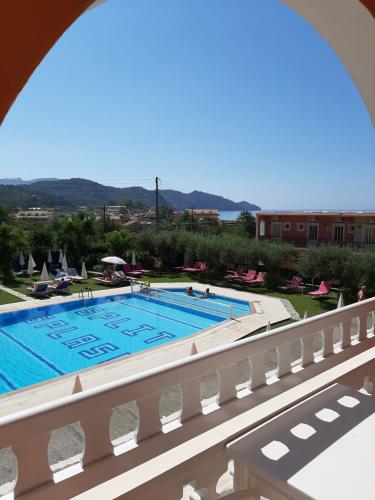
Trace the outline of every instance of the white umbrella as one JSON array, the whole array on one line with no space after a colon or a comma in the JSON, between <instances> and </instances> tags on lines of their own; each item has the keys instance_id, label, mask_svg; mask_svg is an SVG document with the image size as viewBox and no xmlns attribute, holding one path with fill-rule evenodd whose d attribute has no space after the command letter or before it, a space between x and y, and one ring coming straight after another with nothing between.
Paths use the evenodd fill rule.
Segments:
<instances>
[{"instance_id":1,"label":"white umbrella","mask_svg":"<svg viewBox=\"0 0 375 500\"><path fill-rule=\"evenodd\" d=\"M59 258L58 262L62 265L64 257L64 255L62 249L60 249Z\"/></svg>"},{"instance_id":2,"label":"white umbrella","mask_svg":"<svg viewBox=\"0 0 375 500\"><path fill-rule=\"evenodd\" d=\"M337 305L337 309L338 309L344 306L344 301L342 292L341 292L339 297Z\"/></svg>"},{"instance_id":3,"label":"white umbrella","mask_svg":"<svg viewBox=\"0 0 375 500\"><path fill-rule=\"evenodd\" d=\"M127 263L122 259L118 257L113 256L109 256L102 259L101 258L101 262L109 264L119 265L123 265Z\"/></svg>"},{"instance_id":4,"label":"white umbrella","mask_svg":"<svg viewBox=\"0 0 375 500\"><path fill-rule=\"evenodd\" d=\"M27 274L30 276L32 276L34 271L34 267L36 267L36 264L31 254L31 253L29 254L28 263Z\"/></svg>"},{"instance_id":5,"label":"white umbrella","mask_svg":"<svg viewBox=\"0 0 375 500\"><path fill-rule=\"evenodd\" d=\"M136 260L135 253L133 250L132 255L132 257L131 264L133 268L133 271L136 265Z\"/></svg>"},{"instance_id":6,"label":"white umbrella","mask_svg":"<svg viewBox=\"0 0 375 500\"><path fill-rule=\"evenodd\" d=\"M81 277L86 280L88 279L87 271L86 270L85 263L83 263L82 266L81 273Z\"/></svg>"},{"instance_id":7,"label":"white umbrella","mask_svg":"<svg viewBox=\"0 0 375 500\"><path fill-rule=\"evenodd\" d=\"M68 270L68 265L65 253L63 257L62 267L62 271L67 272Z\"/></svg>"},{"instance_id":8,"label":"white umbrella","mask_svg":"<svg viewBox=\"0 0 375 500\"><path fill-rule=\"evenodd\" d=\"M50 265L51 263L52 265L53 261L51 250L49 250L48 253L47 261Z\"/></svg>"},{"instance_id":9,"label":"white umbrella","mask_svg":"<svg viewBox=\"0 0 375 500\"><path fill-rule=\"evenodd\" d=\"M44 262L41 275L40 277L41 281L48 281L49 279L49 274L47 270L46 262Z\"/></svg>"},{"instance_id":10,"label":"white umbrella","mask_svg":"<svg viewBox=\"0 0 375 500\"><path fill-rule=\"evenodd\" d=\"M25 261L22 250L20 251L19 260L19 264L23 269L24 264L25 266Z\"/></svg>"},{"instance_id":11,"label":"white umbrella","mask_svg":"<svg viewBox=\"0 0 375 500\"><path fill-rule=\"evenodd\" d=\"M269 320L266 327L266 331L270 331L271 329L271 324Z\"/></svg>"}]
</instances>

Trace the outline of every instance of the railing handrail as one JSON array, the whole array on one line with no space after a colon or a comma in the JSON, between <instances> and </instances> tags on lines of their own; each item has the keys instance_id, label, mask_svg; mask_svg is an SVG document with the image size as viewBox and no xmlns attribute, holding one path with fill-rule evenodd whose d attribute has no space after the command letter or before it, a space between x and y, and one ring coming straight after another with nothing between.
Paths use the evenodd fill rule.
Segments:
<instances>
[{"instance_id":1,"label":"railing handrail","mask_svg":"<svg viewBox=\"0 0 375 500\"><path fill-rule=\"evenodd\" d=\"M26 436L37 435L78 420L83 417L89 417L92 412L98 414L101 407L103 412L120 404L151 394L171 385L170 371L179 371L174 378L176 384L194 378L198 372L201 376L214 370L219 367L227 365L252 355L272 349L296 340L295 331L299 332L298 338L304 335L308 336L341 323L349 321L354 317L360 317L374 310L375 297L337 310L327 312L315 317L281 327L269 332L263 333L251 338L240 340L235 343L215 348L182 360L174 361L159 367L153 368L133 376L129 376L53 401L0 418L0 447L8 446L12 441L21 439ZM33 426L24 425L24 421L33 421ZM251 352L245 352L250 345ZM40 417L35 424L35 416ZM278 342L273 342L277 335ZM6 429L6 435L1 431ZM85 401L86 405L80 405ZM62 407L66 410L61 412Z\"/></svg>"}]
</instances>

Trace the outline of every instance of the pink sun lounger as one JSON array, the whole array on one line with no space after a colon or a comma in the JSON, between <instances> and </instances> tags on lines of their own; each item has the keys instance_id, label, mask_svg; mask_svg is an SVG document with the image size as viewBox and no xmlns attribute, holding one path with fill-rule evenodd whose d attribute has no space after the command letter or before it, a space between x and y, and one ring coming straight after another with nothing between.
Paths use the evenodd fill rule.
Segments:
<instances>
[{"instance_id":1,"label":"pink sun lounger","mask_svg":"<svg viewBox=\"0 0 375 500\"><path fill-rule=\"evenodd\" d=\"M247 274L238 279L236 279L236 281L245 283L249 283L255 280L256 278L257 272L254 270L248 270Z\"/></svg>"},{"instance_id":2,"label":"pink sun lounger","mask_svg":"<svg viewBox=\"0 0 375 500\"><path fill-rule=\"evenodd\" d=\"M266 273L264 272L259 272L256 278L246 282L252 286L256 286L264 283L264 279L266 275Z\"/></svg>"},{"instance_id":3,"label":"pink sun lounger","mask_svg":"<svg viewBox=\"0 0 375 500\"><path fill-rule=\"evenodd\" d=\"M297 291L299 287L300 287L302 282L302 278L298 276L293 276L291 283L289 283L285 285L279 286L278 289L282 291L287 292Z\"/></svg>"},{"instance_id":4,"label":"pink sun lounger","mask_svg":"<svg viewBox=\"0 0 375 500\"><path fill-rule=\"evenodd\" d=\"M314 298L315 297L316 298L326 296L330 293L331 287L331 283L328 281L321 281L320 285L318 290L310 292L309 291L309 295Z\"/></svg>"}]
</instances>

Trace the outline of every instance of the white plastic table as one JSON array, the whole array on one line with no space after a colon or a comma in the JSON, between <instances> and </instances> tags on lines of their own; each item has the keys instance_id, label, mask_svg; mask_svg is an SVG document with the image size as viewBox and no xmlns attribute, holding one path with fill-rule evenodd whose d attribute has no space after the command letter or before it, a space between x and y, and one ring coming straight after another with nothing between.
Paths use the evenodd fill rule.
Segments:
<instances>
[{"instance_id":1,"label":"white plastic table","mask_svg":"<svg viewBox=\"0 0 375 500\"><path fill-rule=\"evenodd\" d=\"M270 487L283 497L299 499L304 498L314 498L320 500L351 500L355 499L368 500L375 498L375 397L364 394L343 385L335 384L246 434L227 445L228 455L234 459L236 465L242 467L247 475L247 480L254 478L260 494L263 485L265 492Z\"/></svg>"}]
</instances>

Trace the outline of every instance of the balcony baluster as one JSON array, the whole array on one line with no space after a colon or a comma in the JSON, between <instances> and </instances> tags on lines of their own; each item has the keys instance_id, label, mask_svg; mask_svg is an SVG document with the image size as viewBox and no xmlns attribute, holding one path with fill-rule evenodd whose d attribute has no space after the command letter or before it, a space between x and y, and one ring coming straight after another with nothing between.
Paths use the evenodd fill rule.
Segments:
<instances>
[{"instance_id":1,"label":"balcony baluster","mask_svg":"<svg viewBox=\"0 0 375 500\"><path fill-rule=\"evenodd\" d=\"M350 320L342 323L342 349L344 349L350 346L351 344L351 320Z\"/></svg>"},{"instance_id":2,"label":"balcony baluster","mask_svg":"<svg viewBox=\"0 0 375 500\"><path fill-rule=\"evenodd\" d=\"M316 333L306 336L302 337L303 348L302 355L302 366L304 367L310 364L314 363L314 341L316 337Z\"/></svg>"},{"instance_id":3,"label":"balcony baluster","mask_svg":"<svg viewBox=\"0 0 375 500\"><path fill-rule=\"evenodd\" d=\"M334 353L334 346L333 341L334 331L334 327L330 327L323 330L323 356L324 358Z\"/></svg>"},{"instance_id":4,"label":"balcony baluster","mask_svg":"<svg viewBox=\"0 0 375 500\"><path fill-rule=\"evenodd\" d=\"M137 443L149 437L162 432L162 423L160 417L160 411L159 407L160 399L160 392L158 391L136 400L139 414L139 425L137 435Z\"/></svg>"},{"instance_id":5,"label":"balcony baluster","mask_svg":"<svg viewBox=\"0 0 375 500\"><path fill-rule=\"evenodd\" d=\"M291 365L290 350L291 346L290 343L286 343L281 345L277 347L278 367L278 378L281 378L282 376L287 374L291 372Z\"/></svg>"},{"instance_id":6,"label":"balcony baluster","mask_svg":"<svg viewBox=\"0 0 375 500\"><path fill-rule=\"evenodd\" d=\"M18 476L15 488L15 496L27 493L37 487L44 486L49 483L53 486L53 474L48 461L48 446L50 438L50 433L32 437L11 446L17 458L18 468Z\"/></svg>"},{"instance_id":7,"label":"balcony baluster","mask_svg":"<svg viewBox=\"0 0 375 500\"><path fill-rule=\"evenodd\" d=\"M194 416L198 415L202 413L202 408L200 392L201 377L195 377L184 382L180 384L181 389L183 397L182 398L182 403L181 422L183 422Z\"/></svg>"},{"instance_id":8,"label":"balcony baluster","mask_svg":"<svg viewBox=\"0 0 375 500\"><path fill-rule=\"evenodd\" d=\"M367 322L368 314L364 315L359 316L359 341L361 341L367 338Z\"/></svg>"},{"instance_id":9,"label":"balcony baluster","mask_svg":"<svg viewBox=\"0 0 375 500\"><path fill-rule=\"evenodd\" d=\"M219 368L217 371L219 378L219 399L218 404L220 405L237 397L237 393L235 381L235 376L237 364L232 364Z\"/></svg>"},{"instance_id":10,"label":"balcony baluster","mask_svg":"<svg viewBox=\"0 0 375 500\"><path fill-rule=\"evenodd\" d=\"M267 352L262 352L258 354L251 356L250 359L252 367L251 382L251 389L252 391L256 388L266 384L266 358Z\"/></svg>"},{"instance_id":11,"label":"balcony baluster","mask_svg":"<svg viewBox=\"0 0 375 500\"><path fill-rule=\"evenodd\" d=\"M85 450L83 460L83 464L84 466L92 463L100 459L113 454L113 446L110 440L110 422L112 414L112 410L98 414L91 418L80 421L85 434Z\"/></svg>"}]
</instances>

